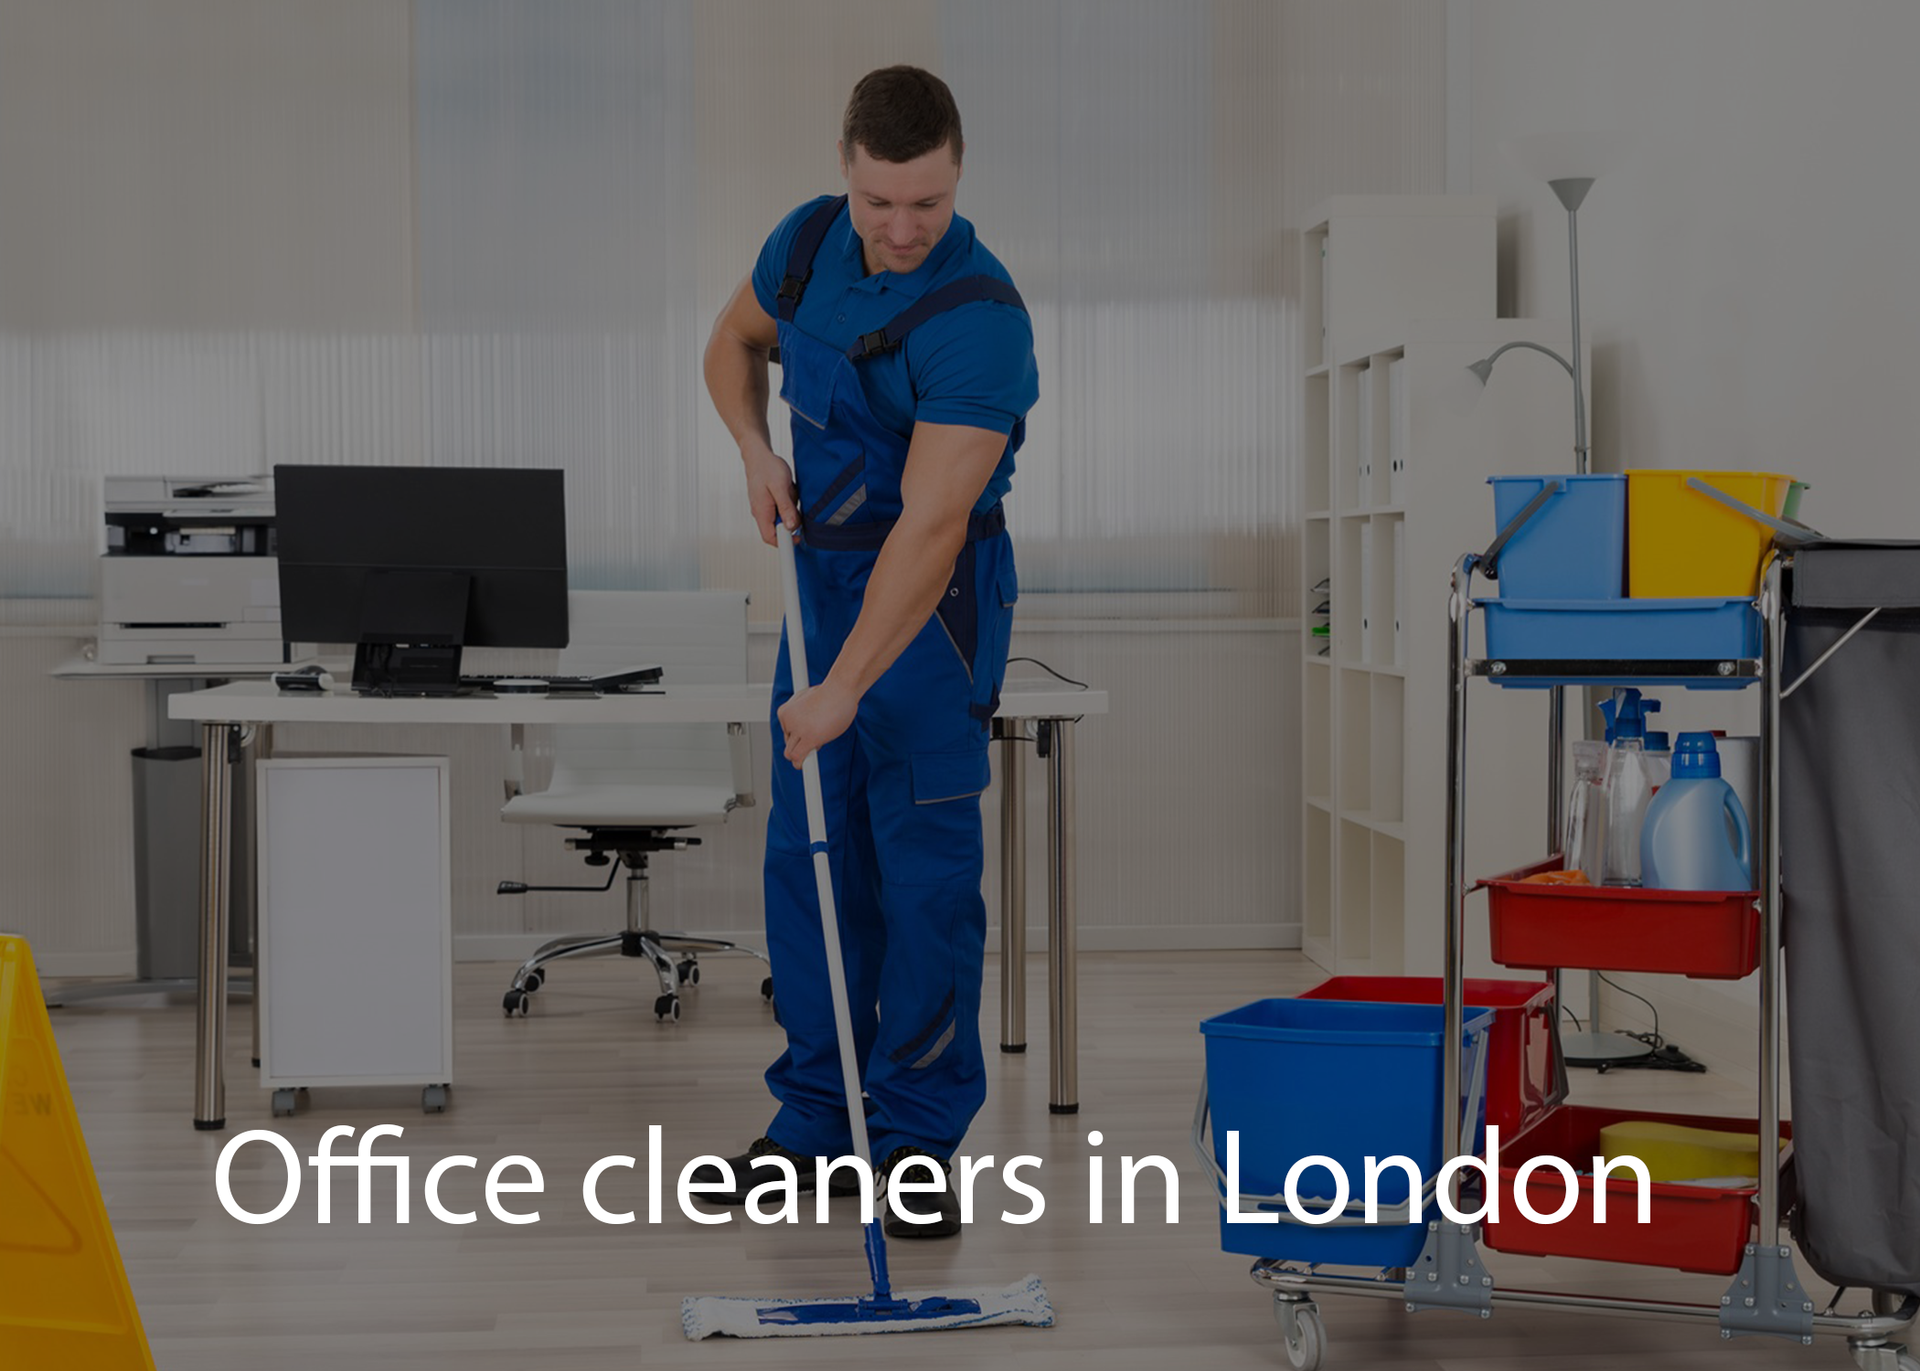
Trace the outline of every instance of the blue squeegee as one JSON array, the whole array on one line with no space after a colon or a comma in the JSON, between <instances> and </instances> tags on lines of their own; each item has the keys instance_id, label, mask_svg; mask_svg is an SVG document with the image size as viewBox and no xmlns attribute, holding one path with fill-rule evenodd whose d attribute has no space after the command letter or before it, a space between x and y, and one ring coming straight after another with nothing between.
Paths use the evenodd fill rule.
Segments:
<instances>
[{"instance_id":1,"label":"blue squeegee","mask_svg":"<svg viewBox=\"0 0 1920 1371\"><path fill-rule=\"evenodd\" d=\"M1054 1314L1044 1286L1036 1275L1004 1288L946 1292L894 1293L889 1283L883 1228L878 1208L865 1227L865 1251L874 1288L872 1294L849 1298L687 1297L683 1302L683 1328L690 1341L718 1335L741 1337L808 1336L968 1328L1000 1324L1052 1325ZM856 1157L867 1158L870 1154L829 863L824 806L816 754L808 753L803 762L803 788L844 1086ZM810 684L798 594L795 558L790 532L783 525L778 529L789 659L796 693Z\"/></svg>"}]
</instances>

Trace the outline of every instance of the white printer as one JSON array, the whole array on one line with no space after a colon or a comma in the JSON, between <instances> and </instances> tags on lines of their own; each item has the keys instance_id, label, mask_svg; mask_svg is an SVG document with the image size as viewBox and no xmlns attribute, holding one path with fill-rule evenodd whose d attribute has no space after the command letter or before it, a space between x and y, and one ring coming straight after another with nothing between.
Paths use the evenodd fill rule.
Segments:
<instances>
[{"instance_id":1,"label":"white printer","mask_svg":"<svg viewBox=\"0 0 1920 1371\"><path fill-rule=\"evenodd\" d=\"M102 663L139 665L162 664L254 665L284 662L277 561L274 555L274 503L271 477L108 477L104 479L106 550L99 560L100 627L96 659Z\"/></svg>"}]
</instances>

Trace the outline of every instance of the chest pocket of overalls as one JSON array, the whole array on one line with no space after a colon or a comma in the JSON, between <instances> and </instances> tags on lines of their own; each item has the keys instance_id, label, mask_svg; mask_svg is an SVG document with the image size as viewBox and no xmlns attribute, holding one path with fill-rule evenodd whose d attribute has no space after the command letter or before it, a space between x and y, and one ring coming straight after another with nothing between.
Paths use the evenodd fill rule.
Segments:
<instances>
[{"instance_id":1,"label":"chest pocket of overalls","mask_svg":"<svg viewBox=\"0 0 1920 1371\"><path fill-rule=\"evenodd\" d=\"M820 346L797 346L783 336L781 351L781 400L796 414L818 429L826 430L832 411L836 388L849 374L839 354ZM782 323L779 330L784 336L792 326Z\"/></svg>"}]
</instances>

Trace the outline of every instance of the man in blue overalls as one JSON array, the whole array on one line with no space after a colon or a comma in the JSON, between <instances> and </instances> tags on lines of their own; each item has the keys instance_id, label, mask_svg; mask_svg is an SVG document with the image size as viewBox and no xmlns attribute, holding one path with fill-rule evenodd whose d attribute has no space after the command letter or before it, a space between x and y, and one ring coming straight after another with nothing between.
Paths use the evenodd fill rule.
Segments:
<instances>
[{"instance_id":1,"label":"man in blue overalls","mask_svg":"<svg viewBox=\"0 0 1920 1371\"><path fill-rule=\"evenodd\" d=\"M840 1157L851 1149L799 769L805 755L818 751L848 986L876 1169L884 1179L914 1158L911 1180L939 1179L986 1095L978 1028L985 929L979 794L988 786L988 731L1004 672L1017 578L1001 505L1038 388L1030 319L1005 270L953 211L963 149L959 115L946 84L919 68L887 67L861 79L847 104L840 153L847 194L802 204L778 226L716 322L704 359L712 401L741 449L752 516L770 545L778 522L797 532L799 587L814 687L795 694L784 640L776 669L773 726L786 760L774 762L765 872L766 922L786 1050L766 1073L779 1108L765 1135L731 1163L739 1200L780 1171L752 1163L771 1154L793 1160L803 1188L812 1188L815 1156ZM950 1194L914 1194L912 1222L887 1213L889 1234L924 1238L958 1231L958 1203ZM770 351L776 347L791 424L793 467L772 450L768 419Z\"/></svg>"}]
</instances>

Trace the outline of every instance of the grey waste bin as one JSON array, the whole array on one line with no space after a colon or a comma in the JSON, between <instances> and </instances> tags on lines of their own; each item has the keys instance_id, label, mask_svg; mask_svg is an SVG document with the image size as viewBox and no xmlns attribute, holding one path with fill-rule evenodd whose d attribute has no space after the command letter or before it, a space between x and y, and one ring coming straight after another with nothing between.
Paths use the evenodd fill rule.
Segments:
<instances>
[{"instance_id":1,"label":"grey waste bin","mask_svg":"<svg viewBox=\"0 0 1920 1371\"><path fill-rule=\"evenodd\" d=\"M138 977L143 980L194 980L198 974L198 933L201 897L201 749L192 745L137 748L132 753L134 772L134 862Z\"/></svg>"}]
</instances>

